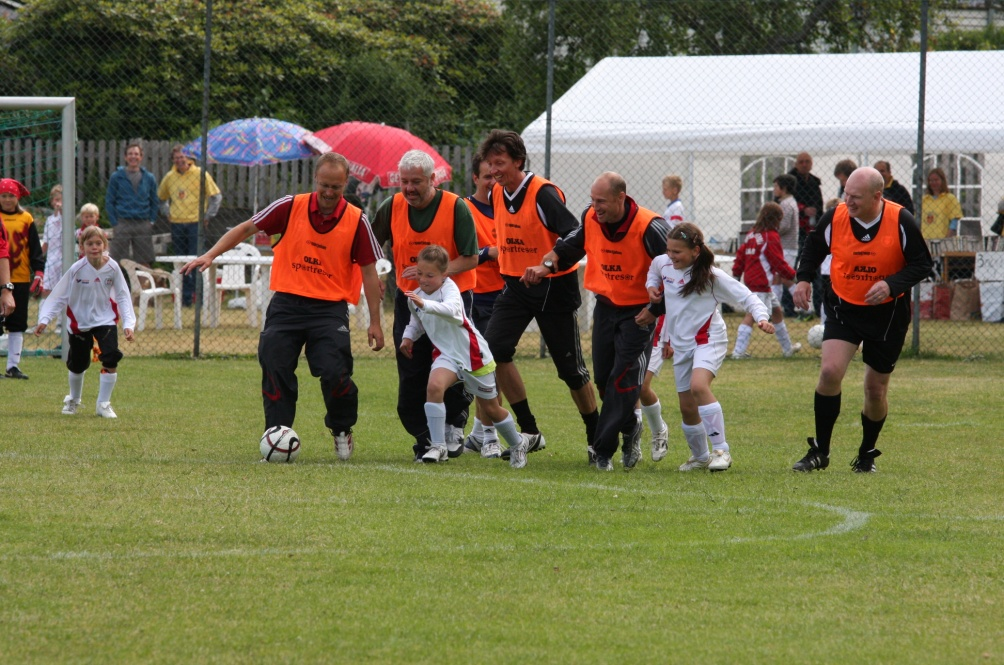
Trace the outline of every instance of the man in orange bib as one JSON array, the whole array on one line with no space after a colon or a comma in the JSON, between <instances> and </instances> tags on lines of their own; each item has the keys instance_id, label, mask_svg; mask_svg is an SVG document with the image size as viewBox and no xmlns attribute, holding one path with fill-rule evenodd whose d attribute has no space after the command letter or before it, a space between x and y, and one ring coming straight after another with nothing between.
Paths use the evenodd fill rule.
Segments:
<instances>
[{"instance_id":1,"label":"man in orange bib","mask_svg":"<svg viewBox=\"0 0 1004 665\"><path fill-rule=\"evenodd\" d=\"M617 173L605 172L595 180L590 191L591 204L583 213L580 228L556 242L554 249L543 256L543 260L561 265L576 264L584 256L588 256L583 285L596 296L592 332L593 371L603 404L589 459L601 470L612 470L612 458L618 447L619 435L624 435L622 461L625 468L633 468L641 458L642 421L636 417L634 409L649 361L657 317L664 312L664 305L652 306L646 286L646 277L653 258L665 253L669 224L658 213L642 208L626 194L626 181ZM528 268L524 281L537 284L551 272L542 264Z\"/></svg>"},{"instance_id":2,"label":"man in orange bib","mask_svg":"<svg viewBox=\"0 0 1004 665\"><path fill-rule=\"evenodd\" d=\"M353 362L351 353L348 303L358 304L361 288L365 293L370 319L367 343L376 352L384 347L384 338L380 322L382 287L374 263L383 256L364 212L341 197L350 173L347 159L336 153L325 153L315 164L315 192L283 197L228 232L204 254L182 268L182 272L205 271L216 257L259 232L282 236L274 246L270 289L275 292L267 311L264 327L259 339L258 356L262 371L262 391L266 429L278 425L293 426L299 389L295 372L300 354L306 346L306 359L312 375L319 377L326 409L325 424L334 436L335 452L340 459L348 460L354 448L352 429L358 417L358 388L352 380Z\"/></svg>"},{"instance_id":3,"label":"man in orange bib","mask_svg":"<svg viewBox=\"0 0 1004 665\"><path fill-rule=\"evenodd\" d=\"M878 171L868 166L854 170L845 183L845 201L826 213L807 238L797 268L797 284L793 296L796 306L806 308L811 300L812 283L823 260L832 254L830 290L822 296L826 317L823 338L821 368L814 399L815 437L808 439L809 451L792 469L805 472L825 469L829 464L830 439L841 405L841 382L860 343L865 366L864 385L865 398L861 416L863 434L858 454L851 464L854 472L875 472L875 459L882 453L875 447L888 412L888 385L905 340L911 318L910 289L929 275L933 264L928 248L912 215L901 205L883 199L884 179Z\"/></svg>"},{"instance_id":4,"label":"man in orange bib","mask_svg":"<svg viewBox=\"0 0 1004 665\"><path fill-rule=\"evenodd\" d=\"M432 365L434 348L426 335L415 341L410 359L400 351L404 331L412 316L404 292L418 290L416 259L422 248L434 244L444 247L450 256L447 272L461 292L467 314L471 315L472 293L475 285L478 256L477 236L472 215L463 198L435 186L433 180L434 162L431 156L419 150L404 153L399 163L400 191L382 204L375 215L374 234L380 244L390 241L397 286L393 331L399 380L397 411L404 429L415 438L413 449L418 462L431 446L425 409L426 390ZM463 453L463 433L472 397L460 381L447 391L445 397L448 453L451 458Z\"/></svg>"}]
</instances>

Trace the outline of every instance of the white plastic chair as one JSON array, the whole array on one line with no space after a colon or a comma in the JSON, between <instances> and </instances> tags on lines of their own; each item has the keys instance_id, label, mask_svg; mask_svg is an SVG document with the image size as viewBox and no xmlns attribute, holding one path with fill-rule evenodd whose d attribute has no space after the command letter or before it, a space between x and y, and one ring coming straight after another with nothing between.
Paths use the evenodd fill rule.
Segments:
<instances>
[{"instance_id":1,"label":"white plastic chair","mask_svg":"<svg viewBox=\"0 0 1004 665\"><path fill-rule=\"evenodd\" d=\"M249 325L257 327L258 319L258 301L260 297L259 287L261 270L259 265L253 265L250 280L247 279L246 271L247 265L241 264L225 264L226 258L239 257L261 257L260 251L253 245L246 243L241 243L220 255L220 262L216 269L216 282L213 295L204 297L203 308L204 318L208 317L209 301L210 297L217 298L217 305L222 305L222 295L224 291L247 291L247 299L245 307L247 312ZM207 284L204 287L207 292L212 285Z\"/></svg>"},{"instance_id":2,"label":"white plastic chair","mask_svg":"<svg viewBox=\"0 0 1004 665\"><path fill-rule=\"evenodd\" d=\"M144 331L149 303L153 301L155 314L155 325L157 329L163 328L162 305L162 298L173 296L174 314L174 328L178 329L182 328L181 317L182 298L180 283L168 272L156 269L146 269L130 259L121 259L119 264L127 274L131 292L134 300L137 304L137 331ZM157 281L168 284L168 286L158 286Z\"/></svg>"}]
</instances>

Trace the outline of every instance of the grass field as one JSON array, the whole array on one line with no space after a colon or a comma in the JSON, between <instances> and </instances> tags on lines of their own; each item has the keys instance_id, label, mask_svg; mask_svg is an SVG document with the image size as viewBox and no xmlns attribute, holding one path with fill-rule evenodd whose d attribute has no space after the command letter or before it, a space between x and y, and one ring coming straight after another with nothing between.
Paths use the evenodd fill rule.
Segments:
<instances>
[{"instance_id":1,"label":"grass field","mask_svg":"<svg viewBox=\"0 0 1004 665\"><path fill-rule=\"evenodd\" d=\"M305 447L295 465L260 465L257 441L262 427L258 367L255 361L179 361L126 357L113 401L120 418L112 422L91 416L98 383L94 368L86 376L83 415L60 416L66 369L56 359L32 358L21 364L30 381L0 380L5 405L0 422L0 662L249 663L293 662L562 663L1004 663L1004 572L1000 395L1004 394L1002 364L912 359L901 362L891 385L892 412L879 445L878 475L850 473L858 442L862 364L852 363L830 469L805 476L789 471L811 433L812 391L818 366L814 358L728 362L714 388L725 410L735 464L726 474L678 473L675 467L686 458L675 402L665 376L659 385L671 431L669 458L655 465L646 458L634 471L601 474L585 464L583 426L548 360L520 363L548 446L521 471L469 454L440 466L415 465L395 412L396 375L391 360L361 357L355 372L362 391L356 453L348 463L338 462L323 424L318 386L301 364L301 400L296 425Z\"/></svg>"}]
</instances>

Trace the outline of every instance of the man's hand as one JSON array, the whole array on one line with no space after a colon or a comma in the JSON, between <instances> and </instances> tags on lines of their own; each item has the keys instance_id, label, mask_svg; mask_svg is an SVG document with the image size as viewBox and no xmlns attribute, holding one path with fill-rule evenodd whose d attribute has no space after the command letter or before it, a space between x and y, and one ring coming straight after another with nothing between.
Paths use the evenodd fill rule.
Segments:
<instances>
[{"instance_id":1,"label":"man's hand","mask_svg":"<svg viewBox=\"0 0 1004 665\"><path fill-rule=\"evenodd\" d=\"M865 295L865 300L868 305L878 305L887 300L891 296L891 291L887 283L883 280L874 284Z\"/></svg>"},{"instance_id":2,"label":"man's hand","mask_svg":"<svg viewBox=\"0 0 1004 665\"><path fill-rule=\"evenodd\" d=\"M530 266L526 268L524 274L519 280L527 287L538 284L552 272L546 267L542 265L537 265L535 266Z\"/></svg>"},{"instance_id":3,"label":"man's hand","mask_svg":"<svg viewBox=\"0 0 1004 665\"><path fill-rule=\"evenodd\" d=\"M29 290L32 295L38 296L42 293L43 272L40 271L36 271L33 279L29 288Z\"/></svg>"},{"instance_id":4,"label":"man's hand","mask_svg":"<svg viewBox=\"0 0 1004 665\"><path fill-rule=\"evenodd\" d=\"M812 288L811 283L802 281L804 282L798 282L795 288L792 292L792 296L795 307L800 309L807 310L809 309L811 304Z\"/></svg>"},{"instance_id":5,"label":"man's hand","mask_svg":"<svg viewBox=\"0 0 1004 665\"><path fill-rule=\"evenodd\" d=\"M636 324L640 327L646 327L657 321L657 319L648 308L644 308L636 315L635 320Z\"/></svg>"},{"instance_id":6,"label":"man's hand","mask_svg":"<svg viewBox=\"0 0 1004 665\"><path fill-rule=\"evenodd\" d=\"M179 269L179 272L184 275L190 274L197 268L199 272L203 272L210 267L213 261L213 257L211 257L207 254L203 254L203 255L186 264Z\"/></svg>"},{"instance_id":7,"label":"man's hand","mask_svg":"<svg viewBox=\"0 0 1004 665\"><path fill-rule=\"evenodd\" d=\"M368 329L368 342L369 346L374 352L379 351L384 348L385 344L384 335L379 322L371 322L371 323Z\"/></svg>"}]
</instances>

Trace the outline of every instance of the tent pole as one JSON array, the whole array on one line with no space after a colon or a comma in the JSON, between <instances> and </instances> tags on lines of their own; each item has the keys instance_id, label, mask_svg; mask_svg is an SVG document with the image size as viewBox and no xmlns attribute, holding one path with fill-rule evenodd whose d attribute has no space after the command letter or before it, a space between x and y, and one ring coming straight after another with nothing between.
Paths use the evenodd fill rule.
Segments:
<instances>
[{"instance_id":1,"label":"tent pole","mask_svg":"<svg viewBox=\"0 0 1004 665\"><path fill-rule=\"evenodd\" d=\"M922 202L923 201L925 120L926 78L926 56L928 45L928 22L929 0L921 0L921 6L919 80L918 97L918 116L916 165L914 183L914 194L915 208L917 212L916 220L919 226L923 217ZM912 349L915 355L920 352L920 288L919 284L913 287L913 304Z\"/></svg>"}]
</instances>

